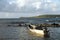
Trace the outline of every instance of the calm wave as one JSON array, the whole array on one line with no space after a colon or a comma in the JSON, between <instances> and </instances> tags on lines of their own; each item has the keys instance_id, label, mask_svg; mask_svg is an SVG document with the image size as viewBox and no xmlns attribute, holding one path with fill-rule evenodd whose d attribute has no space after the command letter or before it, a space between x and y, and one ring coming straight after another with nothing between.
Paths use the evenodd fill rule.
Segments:
<instances>
[{"instance_id":1,"label":"calm wave","mask_svg":"<svg viewBox=\"0 0 60 40\"><path fill-rule=\"evenodd\" d=\"M56 21L53 21L57 23L60 23L60 22L57 22L56 20L59 20L60 20L60 18L44 18L38 19L40 18L33 18L35 19L31 18L23 18L25 19L21 18L23 19L0 19L0 39L3 40L60 40L60 28L54 27L56 28L52 27L48 27L48 28L50 31L50 37L48 38L43 38L31 35L30 33L29 35L29 32L27 28L28 27L16 27L18 26L15 27L11 26L11 27L6 26L11 23L9 22L18 22L23 21L31 23L53 23L51 22L45 21L47 20L54 20Z\"/></svg>"}]
</instances>

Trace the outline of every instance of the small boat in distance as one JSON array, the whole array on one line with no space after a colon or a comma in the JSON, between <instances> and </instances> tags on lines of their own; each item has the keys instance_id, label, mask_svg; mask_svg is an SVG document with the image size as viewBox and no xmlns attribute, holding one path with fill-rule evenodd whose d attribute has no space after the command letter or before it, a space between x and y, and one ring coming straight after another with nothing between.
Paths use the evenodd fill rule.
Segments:
<instances>
[{"instance_id":1,"label":"small boat in distance","mask_svg":"<svg viewBox=\"0 0 60 40\"><path fill-rule=\"evenodd\" d=\"M42 29L40 26L40 28L35 26L36 25L29 25L28 27L29 31L33 33L38 36L44 37L48 37L49 36L47 28Z\"/></svg>"}]
</instances>

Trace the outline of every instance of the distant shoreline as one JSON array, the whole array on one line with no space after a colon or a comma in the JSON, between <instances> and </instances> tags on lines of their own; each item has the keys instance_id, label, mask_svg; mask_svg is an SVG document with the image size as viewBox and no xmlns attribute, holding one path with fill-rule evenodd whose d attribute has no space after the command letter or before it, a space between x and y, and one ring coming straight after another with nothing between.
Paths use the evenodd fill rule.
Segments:
<instances>
[{"instance_id":1,"label":"distant shoreline","mask_svg":"<svg viewBox=\"0 0 60 40\"><path fill-rule=\"evenodd\" d=\"M22 18L60 18L60 15L38 15L40 16L36 16L28 17L19 17Z\"/></svg>"},{"instance_id":2,"label":"distant shoreline","mask_svg":"<svg viewBox=\"0 0 60 40\"><path fill-rule=\"evenodd\" d=\"M39 16L35 16L32 18L36 17L34 18L60 18L60 15L40 15Z\"/></svg>"}]
</instances>

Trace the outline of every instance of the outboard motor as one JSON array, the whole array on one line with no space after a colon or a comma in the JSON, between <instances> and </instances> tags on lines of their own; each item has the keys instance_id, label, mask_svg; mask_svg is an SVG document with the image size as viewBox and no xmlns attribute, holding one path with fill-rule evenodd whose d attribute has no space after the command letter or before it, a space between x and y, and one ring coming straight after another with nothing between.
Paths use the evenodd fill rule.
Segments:
<instances>
[{"instance_id":1,"label":"outboard motor","mask_svg":"<svg viewBox=\"0 0 60 40\"><path fill-rule=\"evenodd\" d=\"M48 32L47 27L45 27L44 30L44 37L49 37L49 30Z\"/></svg>"}]
</instances>

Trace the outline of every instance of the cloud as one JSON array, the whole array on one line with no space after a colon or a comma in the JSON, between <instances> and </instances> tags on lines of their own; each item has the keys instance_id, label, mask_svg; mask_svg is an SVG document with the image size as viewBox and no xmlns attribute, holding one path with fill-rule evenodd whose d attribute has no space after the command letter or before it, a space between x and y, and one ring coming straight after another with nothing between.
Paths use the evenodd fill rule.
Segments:
<instances>
[{"instance_id":1,"label":"cloud","mask_svg":"<svg viewBox=\"0 0 60 40\"><path fill-rule=\"evenodd\" d=\"M53 1L51 0L47 0L45 1L51 3Z\"/></svg>"},{"instance_id":2,"label":"cloud","mask_svg":"<svg viewBox=\"0 0 60 40\"><path fill-rule=\"evenodd\" d=\"M13 18L24 17L28 16L27 17L31 16L35 16L45 14L57 14L55 13L60 14L60 1L58 0L0 0L0 18Z\"/></svg>"},{"instance_id":3,"label":"cloud","mask_svg":"<svg viewBox=\"0 0 60 40\"><path fill-rule=\"evenodd\" d=\"M16 2L14 1L10 1L9 4L11 5Z\"/></svg>"},{"instance_id":4,"label":"cloud","mask_svg":"<svg viewBox=\"0 0 60 40\"><path fill-rule=\"evenodd\" d=\"M38 13L36 12L43 13L44 15L45 12L52 13L52 12L56 12L60 11L60 1L58 0L1 0L0 3L0 12L4 12L15 13Z\"/></svg>"},{"instance_id":5,"label":"cloud","mask_svg":"<svg viewBox=\"0 0 60 40\"><path fill-rule=\"evenodd\" d=\"M36 8L36 10L40 9L41 7L41 2L36 2L32 3L32 6Z\"/></svg>"},{"instance_id":6,"label":"cloud","mask_svg":"<svg viewBox=\"0 0 60 40\"><path fill-rule=\"evenodd\" d=\"M56 12L57 10L58 4L57 3L52 1L53 0L49 0L51 1L47 3L48 2L45 3L43 9L48 11L49 13L49 11L52 12ZM60 10L60 7L59 8Z\"/></svg>"},{"instance_id":7,"label":"cloud","mask_svg":"<svg viewBox=\"0 0 60 40\"><path fill-rule=\"evenodd\" d=\"M27 0L17 0L16 3L18 7L23 7L25 5L26 1Z\"/></svg>"},{"instance_id":8,"label":"cloud","mask_svg":"<svg viewBox=\"0 0 60 40\"><path fill-rule=\"evenodd\" d=\"M56 11L57 7L56 9L57 5L55 4L51 4L52 11Z\"/></svg>"},{"instance_id":9,"label":"cloud","mask_svg":"<svg viewBox=\"0 0 60 40\"><path fill-rule=\"evenodd\" d=\"M13 13L5 12L0 12L0 18L15 18L24 17L28 17L41 15L43 14L37 13L38 14L34 13L28 13L30 14L26 13L25 14L23 13L15 13L17 14Z\"/></svg>"}]
</instances>

